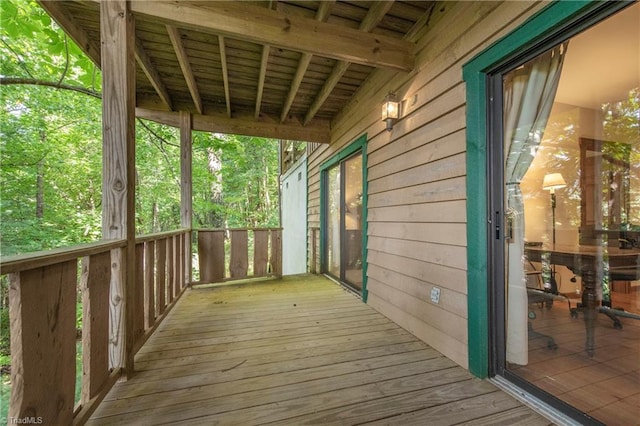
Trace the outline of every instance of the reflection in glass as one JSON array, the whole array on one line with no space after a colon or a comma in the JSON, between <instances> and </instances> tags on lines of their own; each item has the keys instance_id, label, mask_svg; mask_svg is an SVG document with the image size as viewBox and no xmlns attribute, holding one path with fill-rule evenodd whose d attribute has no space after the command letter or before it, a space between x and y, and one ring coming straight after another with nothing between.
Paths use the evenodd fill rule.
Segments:
<instances>
[{"instance_id":1,"label":"reflection in glass","mask_svg":"<svg viewBox=\"0 0 640 426\"><path fill-rule=\"evenodd\" d=\"M340 261L341 257L340 236L340 227L342 210L340 184L340 164L328 170L327 199L327 268L329 273L340 278Z\"/></svg>"}]
</instances>

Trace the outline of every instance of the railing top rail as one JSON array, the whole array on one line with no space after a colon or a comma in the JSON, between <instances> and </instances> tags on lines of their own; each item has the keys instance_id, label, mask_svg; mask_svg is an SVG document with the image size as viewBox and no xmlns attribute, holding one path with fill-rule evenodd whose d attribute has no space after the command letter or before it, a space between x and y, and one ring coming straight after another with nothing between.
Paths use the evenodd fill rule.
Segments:
<instances>
[{"instance_id":1,"label":"railing top rail","mask_svg":"<svg viewBox=\"0 0 640 426\"><path fill-rule=\"evenodd\" d=\"M245 230L252 231L277 230L283 230L283 228L281 227L244 227L242 228L195 228L192 230L197 231L241 231Z\"/></svg>"},{"instance_id":2,"label":"railing top rail","mask_svg":"<svg viewBox=\"0 0 640 426\"><path fill-rule=\"evenodd\" d=\"M149 241L162 239L186 233L192 230L188 228L181 228L176 230L175 230L156 233L137 236L136 241L137 244Z\"/></svg>"},{"instance_id":3,"label":"railing top rail","mask_svg":"<svg viewBox=\"0 0 640 426\"><path fill-rule=\"evenodd\" d=\"M48 250L11 256L3 257L0 263L0 274L4 274L18 272L51 265L79 258L96 254L126 246L126 240L122 239L116 240L107 240Z\"/></svg>"}]
</instances>

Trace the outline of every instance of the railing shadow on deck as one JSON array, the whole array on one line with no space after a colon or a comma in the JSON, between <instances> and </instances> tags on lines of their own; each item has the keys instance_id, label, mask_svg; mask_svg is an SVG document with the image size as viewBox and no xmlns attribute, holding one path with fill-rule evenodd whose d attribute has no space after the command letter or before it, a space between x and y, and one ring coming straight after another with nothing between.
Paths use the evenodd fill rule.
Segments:
<instances>
[{"instance_id":1,"label":"railing shadow on deck","mask_svg":"<svg viewBox=\"0 0 640 426\"><path fill-rule=\"evenodd\" d=\"M8 275L11 340L11 400L8 414L9 422L41 422L45 424L84 424L113 385L127 373L126 366L133 365L133 357L175 304L188 285L192 284L192 229L179 230L137 237L135 242L133 271L127 269L127 240L105 241L3 258L0 264L0 275ZM282 275L282 255L281 228L198 230L198 243L200 278L199 283L212 283L240 279ZM79 402L75 400L76 390L76 306L80 295L82 307L82 376ZM225 257L225 239L228 235L230 242L230 255ZM125 288L127 274L132 275L130 289ZM254 261L249 264L250 251Z\"/></svg>"}]
</instances>

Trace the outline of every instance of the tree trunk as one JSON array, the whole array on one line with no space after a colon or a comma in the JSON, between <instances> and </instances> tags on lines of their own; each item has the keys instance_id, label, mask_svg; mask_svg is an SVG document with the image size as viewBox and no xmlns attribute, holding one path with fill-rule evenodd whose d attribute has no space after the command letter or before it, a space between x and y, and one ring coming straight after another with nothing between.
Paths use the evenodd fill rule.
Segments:
<instances>
[{"instance_id":1,"label":"tree trunk","mask_svg":"<svg viewBox=\"0 0 640 426\"><path fill-rule=\"evenodd\" d=\"M37 163L36 190L36 209L35 213L37 219L42 219L44 214L44 171L45 159L43 158ZM46 134L43 130L40 133L40 141L44 147L46 141Z\"/></svg>"},{"instance_id":2,"label":"tree trunk","mask_svg":"<svg viewBox=\"0 0 640 426\"><path fill-rule=\"evenodd\" d=\"M210 200L214 208L209 212L206 225L215 228L224 228L224 218L218 209L215 208L216 205L222 205L223 201L222 188L222 177L221 170L223 165L218 152L211 148L207 148L208 160L208 169L214 179L211 185L211 191Z\"/></svg>"}]
</instances>

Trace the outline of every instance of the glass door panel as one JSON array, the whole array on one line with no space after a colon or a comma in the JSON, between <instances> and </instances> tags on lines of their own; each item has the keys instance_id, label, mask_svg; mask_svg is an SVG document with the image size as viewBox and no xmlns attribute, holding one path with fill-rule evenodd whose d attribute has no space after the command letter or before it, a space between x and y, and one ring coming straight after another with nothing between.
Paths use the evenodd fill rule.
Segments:
<instances>
[{"instance_id":1,"label":"glass door panel","mask_svg":"<svg viewBox=\"0 0 640 426\"><path fill-rule=\"evenodd\" d=\"M327 230L326 236L327 242L327 272L339 278L340 277L341 253L340 241L342 208L341 197L341 181L340 164L328 170L327 175L327 208L326 206L327 216L326 224Z\"/></svg>"},{"instance_id":2,"label":"glass door panel","mask_svg":"<svg viewBox=\"0 0 640 426\"><path fill-rule=\"evenodd\" d=\"M363 186L362 173L362 156L358 155L345 161L344 166L345 173L344 196L344 205L345 209L344 220L345 231L343 240L344 258L343 256L344 274L343 280L347 283L360 290L362 289L362 244L363 238L362 233L363 225L362 221L363 217L362 212L362 195Z\"/></svg>"},{"instance_id":3,"label":"glass door panel","mask_svg":"<svg viewBox=\"0 0 640 426\"><path fill-rule=\"evenodd\" d=\"M326 217L324 224L326 231L325 257L326 261L324 267L326 272L358 291L362 290L363 280L362 271L363 233L363 173L362 154L358 153L341 161L334 166L326 170L325 178L326 192L327 196L325 209Z\"/></svg>"}]
</instances>

